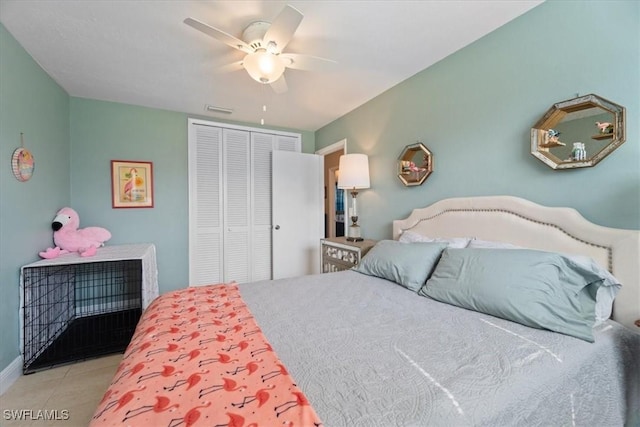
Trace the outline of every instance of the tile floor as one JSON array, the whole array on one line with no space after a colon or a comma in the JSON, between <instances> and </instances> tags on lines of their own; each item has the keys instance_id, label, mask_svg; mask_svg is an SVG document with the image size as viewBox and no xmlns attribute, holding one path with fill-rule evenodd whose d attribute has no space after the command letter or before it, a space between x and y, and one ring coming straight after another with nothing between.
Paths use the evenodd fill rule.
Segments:
<instances>
[{"instance_id":1,"label":"tile floor","mask_svg":"<svg viewBox=\"0 0 640 427\"><path fill-rule=\"evenodd\" d=\"M0 398L0 427L86 427L90 420L99 402L111 381L122 358L122 353L99 358L42 371L20 377ZM63 418L63 411L68 411L68 420L49 420L35 419L38 410L57 411L58 418ZM12 414L8 411L33 410L31 418L27 414L27 419L19 420L10 419Z\"/></svg>"}]
</instances>

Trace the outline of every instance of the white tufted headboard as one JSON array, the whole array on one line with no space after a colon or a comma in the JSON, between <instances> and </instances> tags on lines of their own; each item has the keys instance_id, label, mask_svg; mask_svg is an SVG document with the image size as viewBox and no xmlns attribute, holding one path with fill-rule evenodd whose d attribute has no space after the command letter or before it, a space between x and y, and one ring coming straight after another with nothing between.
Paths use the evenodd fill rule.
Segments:
<instances>
[{"instance_id":1,"label":"white tufted headboard","mask_svg":"<svg viewBox=\"0 0 640 427\"><path fill-rule=\"evenodd\" d=\"M546 207L521 198L509 196L488 196L484 197L454 198L441 200L427 207L414 210L408 218L393 221L393 238L398 239L402 231L408 230L432 237L471 237L479 239L506 242L519 246L548 251L571 253L589 256L613 274L623 285L614 303L613 317L617 322L634 329L634 321L640 319L640 231L618 229L600 226L590 222L572 208Z\"/></svg>"}]
</instances>

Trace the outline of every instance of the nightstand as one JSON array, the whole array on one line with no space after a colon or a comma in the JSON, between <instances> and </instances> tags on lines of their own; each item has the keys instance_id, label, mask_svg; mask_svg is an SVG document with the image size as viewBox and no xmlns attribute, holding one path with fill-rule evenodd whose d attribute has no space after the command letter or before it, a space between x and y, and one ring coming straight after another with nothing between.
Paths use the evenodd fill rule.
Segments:
<instances>
[{"instance_id":1,"label":"nightstand","mask_svg":"<svg viewBox=\"0 0 640 427\"><path fill-rule=\"evenodd\" d=\"M326 238L321 240L322 273L335 272L349 269L352 267L358 265L361 259L378 241L366 239L358 242L347 241L346 237L338 237L334 238Z\"/></svg>"}]
</instances>

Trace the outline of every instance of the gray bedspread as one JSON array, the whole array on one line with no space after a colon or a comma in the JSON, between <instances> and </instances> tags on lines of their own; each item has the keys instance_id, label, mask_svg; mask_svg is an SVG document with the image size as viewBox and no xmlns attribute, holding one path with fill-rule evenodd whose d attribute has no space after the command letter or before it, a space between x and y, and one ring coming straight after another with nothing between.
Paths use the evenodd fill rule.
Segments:
<instances>
[{"instance_id":1,"label":"gray bedspread","mask_svg":"<svg viewBox=\"0 0 640 427\"><path fill-rule=\"evenodd\" d=\"M611 321L597 328L594 344L552 332L534 329L490 316L430 300L391 282L350 271L246 284L240 285L241 292L267 338L327 427L343 426L616 426L640 424L640 335Z\"/></svg>"}]
</instances>

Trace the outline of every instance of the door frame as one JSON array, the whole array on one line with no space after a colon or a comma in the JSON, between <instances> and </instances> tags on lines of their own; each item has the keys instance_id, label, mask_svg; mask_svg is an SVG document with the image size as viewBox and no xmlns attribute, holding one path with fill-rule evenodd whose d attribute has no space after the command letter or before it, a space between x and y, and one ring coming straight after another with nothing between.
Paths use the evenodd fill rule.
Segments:
<instances>
[{"instance_id":1,"label":"door frame","mask_svg":"<svg viewBox=\"0 0 640 427\"><path fill-rule=\"evenodd\" d=\"M338 151L343 150L344 154L347 154L347 139L345 138L341 140L330 145L319 150L316 150L315 154L325 156L334 152Z\"/></svg>"},{"instance_id":2,"label":"door frame","mask_svg":"<svg viewBox=\"0 0 640 427\"><path fill-rule=\"evenodd\" d=\"M327 187L327 197L329 197L329 212L324 212L328 219L329 224L328 229L333 230L335 235L335 224L331 225L333 220L335 220L335 199L333 196L333 187L330 187L334 181L330 177L328 182L323 181L323 185ZM324 157L335 152L341 151L345 154L347 154L347 139L345 138L319 150L314 153ZM345 214L344 231L344 235L348 236L348 225L349 223L347 215ZM342 193L344 198L343 202L343 206L347 207L347 193L346 191ZM330 237L333 234L329 233ZM324 202L323 204L323 210L324 208Z\"/></svg>"},{"instance_id":3,"label":"door frame","mask_svg":"<svg viewBox=\"0 0 640 427\"><path fill-rule=\"evenodd\" d=\"M335 202L336 192L336 181L335 174L339 167L333 167L328 169L328 182L325 183L327 187L327 196L329 203L329 212L327 213L328 231L328 237L336 237L336 206Z\"/></svg>"}]
</instances>

